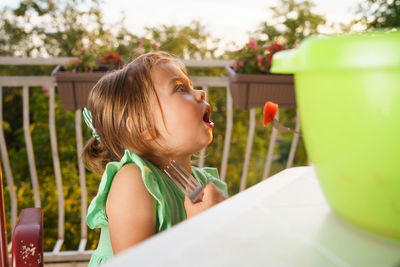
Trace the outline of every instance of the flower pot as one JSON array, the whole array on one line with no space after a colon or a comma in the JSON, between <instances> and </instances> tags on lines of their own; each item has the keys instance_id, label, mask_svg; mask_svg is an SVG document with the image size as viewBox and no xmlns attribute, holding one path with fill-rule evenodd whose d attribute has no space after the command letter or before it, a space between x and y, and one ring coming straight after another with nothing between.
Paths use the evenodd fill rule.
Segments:
<instances>
[{"instance_id":1,"label":"flower pot","mask_svg":"<svg viewBox=\"0 0 400 267\"><path fill-rule=\"evenodd\" d=\"M55 78L58 88L58 93L64 108L67 110L74 110L82 108L86 106L88 98L90 92L93 87L102 76L107 73L108 68L100 68L100 71L90 72L70 72L64 71L63 67L60 65L53 70L52 74Z\"/></svg>"},{"instance_id":2,"label":"flower pot","mask_svg":"<svg viewBox=\"0 0 400 267\"><path fill-rule=\"evenodd\" d=\"M226 67L229 75L230 87L233 102L236 107L240 109L248 109L256 107L263 107L266 101L271 101L280 105L280 107L295 108L296 106L293 75L269 74L241 74L235 73L231 67Z\"/></svg>"}]
</instances>

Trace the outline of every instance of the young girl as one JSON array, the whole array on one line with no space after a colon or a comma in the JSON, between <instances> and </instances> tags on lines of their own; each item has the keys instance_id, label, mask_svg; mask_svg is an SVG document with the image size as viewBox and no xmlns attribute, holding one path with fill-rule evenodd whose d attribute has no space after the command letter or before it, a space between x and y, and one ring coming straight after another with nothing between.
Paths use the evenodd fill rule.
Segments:
<instances>
[{"instance_id":1,"label":"young girl","mask_svg":"<svg viewBox=\"0 0 400 267\"><path fill-rule=\"evenodd\" d=\"M109 260L114 255L149 237L201 212L225 199L227 192L226 184L219 180L216 169L191 167L190 163L192 154L206 147L212 140L212 129L214 125L210 120L210 106L205 100L205 91L195 90L187 76L183 64L164 53L148 53L139 57L123 68L106 75L97 83L91 92L87 106L84 110L84 117L93 135L84 148L83 156L86 164L89 169L102 176L98 192L88 208L87 222L90 228L102 228L99 243L88 266L94 266ZM176 161L195 177L204 187L200 201L193 204L161 170L173 159Z\"/></svg>"}]
</instances>

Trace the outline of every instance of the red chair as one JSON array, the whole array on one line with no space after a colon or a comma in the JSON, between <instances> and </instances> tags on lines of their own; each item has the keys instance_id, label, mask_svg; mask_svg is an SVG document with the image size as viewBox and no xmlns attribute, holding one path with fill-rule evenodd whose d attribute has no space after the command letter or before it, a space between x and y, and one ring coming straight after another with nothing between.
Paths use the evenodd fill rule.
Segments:
<instances>
[{"instance_id":1,"label":"red chair","mask_svg":"<svg viewBox=\"0 0 400 267\"><path fill-rule=\"evenodd\" d=\"M12 267L27 266L31 266L35 267L38 266L42 267L44 262L43 253L43 215L40 208L30 208L22 210L22 211L14 229L12 239ZM3 186L1 159L0 162L0 219L0 242L0 266L2 267L9 266L8 257L7 236L6 231Z\"/></svg>"}]
</instances>

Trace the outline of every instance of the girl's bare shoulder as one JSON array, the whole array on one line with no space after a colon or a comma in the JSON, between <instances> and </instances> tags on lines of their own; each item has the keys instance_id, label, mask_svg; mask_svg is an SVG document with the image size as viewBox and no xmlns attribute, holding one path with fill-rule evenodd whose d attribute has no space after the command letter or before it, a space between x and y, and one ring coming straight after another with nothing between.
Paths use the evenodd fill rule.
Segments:
<instances>
[{"instance_id":1,"label":"girl's bare shoulder","mask_svg":"<svg viewBox=\"0 0 400 267\"><path fill-rule=\"evenodd\" d=\"M134 163L128 163L121 167L119 171L115 175L113 183L117 180L123 180L123 181L127 180L127 182L132 180L133 179L141 178L142 174L140 168Z\"/></svg>"},{"instance_id":2,"label":"girl's bare shoulder","mask_svg":"<svg viewBox=\"0 0 400 267\"><path fill-rule=\"evenodd\" d=\"M109 227L110 239L114 253L118 253L126 249L151 236L155 233L156 222L155 211L155 201L148 191L144 184L140 168L134 164L127 164L120 169L115 176L106 202L106 210Z\"/></svg>"},{"instance_id":3,"label":"girl's bare shoulder","mask_svg":"<svg viewBox=\"0 0 400 267\"><path fill-rule=\"evenodd\" d=\"M131 163L123 166L116 174L113 180L107 200L106 205L106 212L108 213L113 207L117 207L122 205L125 206L125 203L137 203L139 204L145 202L149 203L153 201L151 196L144 184L141 171L139 167L135 163Z\"/></svg>"}]
</instances>

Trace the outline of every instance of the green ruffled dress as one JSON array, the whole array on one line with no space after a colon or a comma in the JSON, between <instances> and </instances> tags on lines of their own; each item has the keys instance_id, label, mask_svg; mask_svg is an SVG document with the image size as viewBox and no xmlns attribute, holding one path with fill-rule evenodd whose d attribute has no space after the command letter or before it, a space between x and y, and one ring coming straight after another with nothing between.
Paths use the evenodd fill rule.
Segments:
<instances>
[{"instance_id":1,"label":"green ruffled dress","mask_svg":"<svg viewBox=\"0 0 400 267\"><path fill-rule=\"evenodd\" d=\"M108 163L102 177L97 194L90 204L88 210L87 218L86 218L88 226L92 229L97 228L101 228L100 238L97 249L94 252L88 266L96 266L106 262L113 257L113 251L111 245L109 233L108 221L105 209L107 197L114 177L121 167L129 163L135 163L140 169L142 173L142 179L147 189L156 201L156 232L161 232L186 219L186 215L183 203L184 199L184 195L174 183L160 170L148 161L144 160L134 153L125 149L125 153L120 162L112 162ZM225 197L227 197L227 187L225 183L219 180L216 168L198 168L192 166L192 175L203 185L212 182L221 190Z\"/></svg>"}]
</instances>

